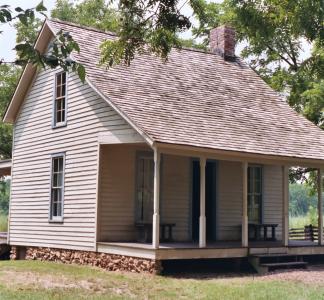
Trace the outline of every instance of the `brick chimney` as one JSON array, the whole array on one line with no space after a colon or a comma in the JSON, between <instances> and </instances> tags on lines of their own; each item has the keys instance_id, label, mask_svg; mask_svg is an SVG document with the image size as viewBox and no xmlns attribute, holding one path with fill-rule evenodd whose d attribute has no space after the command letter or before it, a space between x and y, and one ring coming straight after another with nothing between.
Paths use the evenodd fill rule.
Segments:
<instances>
[{"instance_id":1,"label":"brick chimney","mask_svg":"<svg viewBox=\"0 0 324 300\"><path fill-rule=\"evenodd\" d=\"M211 52L216 53L222 56L225 60L229 60L231 61L235 60L235 29L226 25L223 25L218 27L211 30L210 33L210 48Z\"/></svg>"}]
</instances>

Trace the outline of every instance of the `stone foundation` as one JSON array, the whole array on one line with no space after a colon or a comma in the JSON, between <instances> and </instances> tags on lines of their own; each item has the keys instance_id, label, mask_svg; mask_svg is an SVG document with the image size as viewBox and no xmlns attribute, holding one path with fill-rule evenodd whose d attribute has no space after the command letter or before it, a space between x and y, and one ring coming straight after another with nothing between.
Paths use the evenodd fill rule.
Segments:
<instances>
[{"instance_id":1,"label":"stone foundation","mask_svg":"<svg viewBox=\"0 0 324 300\"><path fill-rule=\"evenodd\" d=\"M61 262L67 264L89 265L99 267L111 271L126 271L139 273L144 272L153 274L157 274L161 272L161 262L159 261L149 259L118 255L87 251L71 250L49 248L37 247L20 247L12 246L10 258L13 260L19 259L23 259L22 254L26 260L35 260L46 261Z\"/></svg>"}]
</instances>

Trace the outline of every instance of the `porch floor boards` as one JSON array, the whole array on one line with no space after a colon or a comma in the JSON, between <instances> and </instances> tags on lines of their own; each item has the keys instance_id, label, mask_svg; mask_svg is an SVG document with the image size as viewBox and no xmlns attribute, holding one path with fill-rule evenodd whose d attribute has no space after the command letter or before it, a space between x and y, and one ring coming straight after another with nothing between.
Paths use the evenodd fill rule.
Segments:
<instances>
[{"instance_id":1,"label":"porch floor boards","mask_svg":"<svg viewBox=\"0 0 324 300\"><path fill-rule=\"evenodd\" d=\"M317 243L309 241L296 241L290 241L288 248L283 246L281 241L270 241L250 242L248 247L242 247L240 241L228 241L208 243L206 248L199 248L198 243L189 242L167 243L161 243L159 249L154 249L151 243L127 242L97 242L97 251L99 252L129 256L163 260L170 259L195 259L218 258L238 258L247 257L251 255L274 254L308 255L324 255L324 246L319 246Z\"/></svg>"},{"instance_id":2,"label":"porch floor boards","mask_svg":"<svg viewBox=\"0 0 324 300\"><path fill-rule=\"evenodd\" d=\"M198 242L194 243L195 242L170 242L168 243L160 243L159 249L200 249ZM241 245L241 241L217 241L213 242L207 242L206 249L224 249L239 248L243 248ZM152 243L128 242L98 242L102 244L114 246L134 248L148 249L152 249ZM248 248L272 248L283 247L282 241L250 241ZM290 240L289 243L289 247L296 247L315 246L319 245L315 242L309 241L294 240Z\"/></svg>"}]
</instances>

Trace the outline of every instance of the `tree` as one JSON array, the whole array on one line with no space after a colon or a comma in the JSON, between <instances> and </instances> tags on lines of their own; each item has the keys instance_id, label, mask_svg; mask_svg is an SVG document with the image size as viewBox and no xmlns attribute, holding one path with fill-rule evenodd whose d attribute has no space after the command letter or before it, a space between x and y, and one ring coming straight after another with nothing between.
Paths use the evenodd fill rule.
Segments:
<instances>
[{"instance_id":1,"label":"tree","mask_svg":"<svg viewBox=\"0 0 324 300\"><path fill-rule=\"evenodd\" d=\"M105 0L86 0L76 4L67 0L57 0L55 8L51 11L51 17L59 19L63 21L67 21L79 24L81 25L94 27L100 30L107 30L115 32L120 28L119 19L119 15L116 9L107 4Z\"/></svg>"},{"instance_id":2,"label":"tree","mask_svg":"<svg viewBox=\"0 0 324 300\"><path fill-rule=\"evenodd\" d=\"M0 115L3 116L5 112L10 99L15 89L20 73L20 68L13 65L0 65ZM5 124L1 122L0 125L0 159L4 159L11 158L12 138L12 126L9 124Z\"/></svg>"},{"instance_id":3,"label":"tree","mask_svg":"<svg viewBox=\"0 0 324 300\"><path fill-rule=\"evenodd\" d=\"M292 216L303 216L307 215L308 212L310 207L316 207L317 203L317 196L313 194L311 189L308 185L296 183L292 184L290 184L289 189L290 198L289 205L289 214Z\"/></svg>"},{"instance_id":4,"label":"tree","mask_svg":"<svg viewBox=\"0 0 324 300\"><path fill-rule=\"evenodd\" d=\"M4 179L6 180L0 180L0 216L3 215L8 215L9 208L10 190L10 180L8 179Z\"/></svg>"}]
</instances>

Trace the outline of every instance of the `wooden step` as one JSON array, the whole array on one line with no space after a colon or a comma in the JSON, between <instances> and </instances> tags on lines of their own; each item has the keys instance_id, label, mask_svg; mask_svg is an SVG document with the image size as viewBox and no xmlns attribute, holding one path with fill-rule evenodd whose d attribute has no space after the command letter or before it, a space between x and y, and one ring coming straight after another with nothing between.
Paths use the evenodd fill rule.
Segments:
<instances>
[{"instance_id":1,"label":"wooden step","mask_svg":"<svg viewBox=\"0 0 324 300\"><path fill-rule=\"evenodd\" d=\"M301 257L303 256L294 254L278 253L273 253L271 254L257 254L251 255L251 256L259 258L269 258L286 257Z\"/></svg>"},{"instance_id":2,"label":"wooden step","mask_svg":"<svg viewBox=\"0 0 324 300\"><path fill-rule=\"evenodd\" d=\"M308 263L306 262L279 262L277 263L264 263L260 264L260 266L265 267L271 268L284 267L304 266L306 267Z\"/></svg>"}]
</instances>

